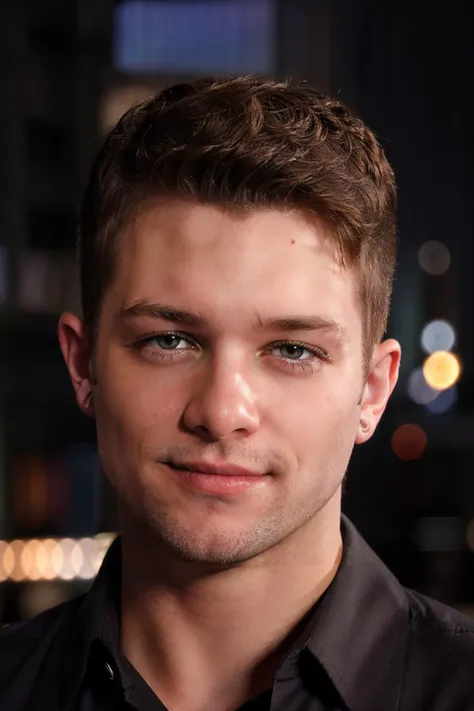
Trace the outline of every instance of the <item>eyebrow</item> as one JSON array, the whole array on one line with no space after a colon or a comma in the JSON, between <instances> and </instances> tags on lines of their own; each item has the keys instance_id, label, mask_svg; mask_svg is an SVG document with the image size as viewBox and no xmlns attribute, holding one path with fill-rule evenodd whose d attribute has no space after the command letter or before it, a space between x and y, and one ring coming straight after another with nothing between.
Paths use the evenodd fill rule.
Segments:
<instances>
[{"instance_id":1,"label":"eyebrow","mask_svg":"<svg viewBox=\"0 0 474 711\"><path fill-rule=\"evenodd\" d=\"M260 332L281 331L285 332L298 331L322 331L335 336L338 341L343 341L346 334L346 329L333 319L315 315L291 315L293 316L262 318L257 312L255 324L255 331ZM124 305L120 310L120 318L127 320L131 318L144 317L159 319L192 327L198 327L203 328L208 326L208 320L196 313L169 305L140 301L128 306Z\"/></svg>"},{"instance_id":2,"label":"eyebrow","mask_svg":"<svg viewBox=\"0 0 474 711\"><path fill-rule=\"evenodd\" d=\"M323 331L335 335L339 341L343 341L346 334L346 329L340 324L333 319L315 315L310 316L300 315L262 319L257 313L258 330L265 331Z\"/></svg>"},{"instance_id":3,"label":"eyebrow","mask_svg":"<svg viewBox=\"0 0 474 711\"><path fill-rule=\"evenodd\" d=\"M140 301L129 306L123 306L120 310L120 317L126 319L139 317L158 318L167 321L180 323L188 326L203 327L206 325L206 320L200 316L187 310L179 309L169 305L159 304Z\"/></svg>"}]
</instances>

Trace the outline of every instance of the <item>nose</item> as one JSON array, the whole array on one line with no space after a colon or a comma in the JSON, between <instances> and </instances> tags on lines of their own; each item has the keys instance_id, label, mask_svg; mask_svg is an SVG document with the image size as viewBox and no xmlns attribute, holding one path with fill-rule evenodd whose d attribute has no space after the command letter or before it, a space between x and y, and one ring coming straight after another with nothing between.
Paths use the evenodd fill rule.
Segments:
<instances>
[{"instance_id":1,"label":"nose","mask_svg":"<svg viewBox=\"0 0 474 711\"><path fill-rule=\"evenodd\" d=\"M247 436L253 433L259 428L260 420L257 404L256 395L249 383L249 378L244 376L241 368L237 368L229 363L211 366L209 371L189 400L183 414L183 420L186 428L209 440L224 439L234 435Z\"/></svg>"}]
</instances>

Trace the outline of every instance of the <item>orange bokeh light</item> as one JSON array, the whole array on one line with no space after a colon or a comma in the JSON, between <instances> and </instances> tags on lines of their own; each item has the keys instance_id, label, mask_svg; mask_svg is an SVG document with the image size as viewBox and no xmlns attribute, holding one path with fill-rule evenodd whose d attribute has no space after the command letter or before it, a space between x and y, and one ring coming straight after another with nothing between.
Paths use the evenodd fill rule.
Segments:
<instances>
[{"instance_id":1,"label":"orange bokeh light","mask_svg":"<svg viewBox=\"0 0 474 711\"><path fill-rule=\"evenodd\" d=\"M428 356L423 365L423 371L425 379L430 387L441 391L446 390L453 386L459 379L461 371L459 360L453 353L446 351L437 351Z\"/></svg>"}]
</instances>

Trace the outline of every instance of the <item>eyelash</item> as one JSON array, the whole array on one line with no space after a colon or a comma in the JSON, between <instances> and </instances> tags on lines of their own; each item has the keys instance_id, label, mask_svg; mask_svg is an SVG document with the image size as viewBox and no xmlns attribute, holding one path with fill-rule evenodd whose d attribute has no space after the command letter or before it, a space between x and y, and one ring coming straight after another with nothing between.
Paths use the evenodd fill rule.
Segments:
<instances>
[{"instance_id":1,"label":"eyelash","mask_svg":"<svg viewBox=\"0 0 474 711\"><path fill-rule=\"evenodd\" d=\"M321 349L300 341L295 341L281 340L270 343L266 350L267 353L274 349L285 346L293 346L303 348L311 354L311 357L303 361L284 358L279 359L287 365L293 373L297 369L308 372L314 372L315 368L323 362L328 362L330 359L328 354ZM132 344L132 348L140 352L161 337L171 336L185 341L194 348L199 347L189 336L183 333L172 331L153 334L140 339ZM190 349L159 349L153 354L152 358L158 360L167 360L183 356L168 355L167 350L171 353L175 353L181 351L186 352Z\"/></svg>"}]
</instances>

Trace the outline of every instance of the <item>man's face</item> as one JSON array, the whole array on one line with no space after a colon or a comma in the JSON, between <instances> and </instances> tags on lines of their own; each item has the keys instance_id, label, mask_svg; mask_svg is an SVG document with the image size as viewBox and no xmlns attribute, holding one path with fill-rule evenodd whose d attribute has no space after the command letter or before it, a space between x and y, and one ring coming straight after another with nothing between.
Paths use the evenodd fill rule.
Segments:
<instances>
[{"instance_id":1,"label":"man's face","mask_svg":"<svg viewBox=\"0 0 474 711\"><path fill-rule=\"evenodd\" d=\"M232 564L246 560L307 529L333 498L338 496L359 426L363 366L362 329L353 273L341 269L323 224L301 213L272 210L238 215L217 207L177 199L158 202L142 211L121 237L122 258L103 302L94 368L97 381L93 397L100 452L106 473L126 509L181 559ZM236 465L259 475L249 480L183 473L174 467L193 464L205 469L206 465Z\"/></svg>"}]
</instances>

